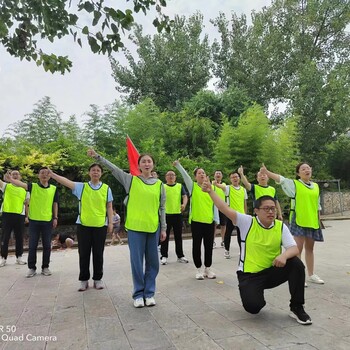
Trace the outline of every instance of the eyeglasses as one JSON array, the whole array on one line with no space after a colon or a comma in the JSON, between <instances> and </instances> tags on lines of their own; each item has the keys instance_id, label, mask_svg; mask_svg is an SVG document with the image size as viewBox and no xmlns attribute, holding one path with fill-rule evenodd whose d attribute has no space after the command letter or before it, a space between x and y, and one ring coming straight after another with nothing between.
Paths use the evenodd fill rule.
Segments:
<instances>
[{"instance_id":1,"label":"eyeglasses","mask_svg":"<svg viewBox=\"0 0 350 350\"><path fill-rule=\"evenodd\" d=\"M166 174L166 176L173 177L177 176L174 174Z\"/></svg>"},{"instance_id":2,"label":"eyeglasses","mask_svg":"<svg viewBox=\"0 0 350 350\"><path fill-rule=\"evenodd\" d=\"M266 213L270 212L270 211L274 213L275 211L276 213L276 207L262 207L257 209L260 209L266 212Z\"/></svg>"}]
</instances>

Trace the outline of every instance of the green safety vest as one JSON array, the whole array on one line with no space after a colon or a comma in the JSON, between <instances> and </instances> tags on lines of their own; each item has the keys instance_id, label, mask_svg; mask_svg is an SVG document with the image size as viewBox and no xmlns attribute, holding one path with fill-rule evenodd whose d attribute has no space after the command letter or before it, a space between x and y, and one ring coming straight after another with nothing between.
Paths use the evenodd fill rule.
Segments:
<instances>
[{"instance_id":1,"label":"green safety vest","mask_svg":"<svg viewBox=\"0 0 350 350\"><path fill-rule=\"evenodd\" d=\"M52 215L54 199L56 190L56 186L49 184L49 186L45 188L41 187L36 183L32 183L32 189L30 194L29 213L29 219L34 220L48 222L52 220Z\"/></svg>"},{"instance_id":2,"label":"green safety vest","mask_svg":"<svg viewBox=\"0 0 350 350\"><path fill-rule=\"evenodd\" d=\"M23 212L23 208L26 197L26 191L24 188L16 186L10 183L7 183L5 189L4 193L3 206L3 212L7 213L11 213L20 214Z\"/></svg>"},{"instance_id":3,"label":"green safety vest","mask_svg":"<svg viewBox=\"0 0 350 350\"><path fill-rule=\"evenodd\" d=\"M243 187L242 186L237 190L234 186L230 185L229 188L229 194L227 198L227 202L230 208L231 208L235 210L240 213L245 214L245 192Z\"/></svg>"},{"instance_id":4,"label":"green safety vest","mask_svg":"<svg viewBox=\"0 0 350 350\"><path fill-rule=\"evenodd\" d=\"M166 214L180 214L181 212L181 195L182 185L178 183L177 183L173 186L172 186L165 184L164 186L166 194L166 199L165 210Z\"/></svg>"},{"instance_id":5,"label":"green safety vest","mask_svg":"<svg viewBox=\"0 0 350 350\"><path fill-rule=\"evenodd\" d=\"M296 224L301 227L319 229L318 205L319 203L319 189L318 184L314 183L312 184L314 185L312 189L308 187L298 180L294 180L295 188L295 212Z\"/></svg>"},{"instance_id":6,"label":"green safety vest","mask_svg":"<svg viewBox=\"0 0 350 350\"><path fill-rule=\"evenodd\" d=\"M154 233L156 232L159 226L159 213L162 181L158 180L153 184L144 183L140 177L133 176L130 187L129 196L127 204L127 211L125 227L130 230L141 232Z\"/></svg>"},{"instance_id":7,"label":"green safety vest","mask_svg":"<svg viewBox=\"0 0 350 350\"><path fill-rule=\"evenodd\" d=\"M263 196L269 196L273 198L275 198L276 190L274 187L270 186L265 187L258 185L254 185L254 192L255 200Z\"/></svg>"},{"instance_id":8,"label":"green safety vest","mask_svg":"<svg viewBox=\"0 0 350 350\"><path fill-rule=\"evenodd\" d=\"M97 189L92 188L89 183L84 183L84 184L80 201L80 221L83 226L92 227L102 227L105 225L106 221L107 210L106 206L108 201L108 185L103 184Z\"/></svg>"},{"instance_id":9,"label":"green safety vest","mask_svg":"<svg viewBox=\"0 0 350 350\"><path fill-rule=\"evenodd\" d=\"M270 228L265 228L260 225L256 217L252 217L252 224L247 234L245 241L245 254L243 262L243 272L256 273L268 268L272 267L273 260L279 255L281 254L282 234L283 225L282 221L276 220L274 222L274 226Z\"/></svg>"},{"instance_id":10,"label":"green safety vest","mask_svg":"<svg viewBox=\"0 0 350 350\"><path fill-rule=\"evenodd\" d=\"M214 185L213 186L214 192L223 200L225 201L225 192L220 188ZM221 183L222 185L226 185L225 183Z\"/></svg>"},{"instance_id":11,"label":"green safety vest","mask_svg":"<svg viewBox=\"0 0 350 350\"><path fill-rule=\"evenodd\" d=\"M201 187L194 181L193 188L191 198L191 205L189 219L190 224L192 220L198 222L211 224L214 220L214 205L212 200L208 193L202 191ZM214 189L214 186L211 187Z\"/></svg>"}]
</instances>

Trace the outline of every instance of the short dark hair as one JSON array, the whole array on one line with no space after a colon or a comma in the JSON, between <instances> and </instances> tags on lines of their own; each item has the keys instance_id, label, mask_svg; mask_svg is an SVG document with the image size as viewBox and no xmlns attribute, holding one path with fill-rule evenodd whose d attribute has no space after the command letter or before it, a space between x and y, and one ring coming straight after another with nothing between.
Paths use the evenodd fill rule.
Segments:
<instances>
[{"instance_id":1,"label":"short dark hair","mask_svg":"<svg viewBox=\"0 0 350 350\"><path fill-rule=\"evenodd\" d=\"M262 196L255 200L254 204L254 208L257 209L259 209L263 202L267 200L271 200L272 201L276 204L276 200L272 197L267 195L263 195L265 196Z\"/></svg>"},{"instance_id":2,"label":"short dark hair","mask_svg":"<svg viewBox=\"0 0 350 350\"><path fill-rule=\"evenodd\" d=\"M101 165L98 163L94 163L90 165L88 169L89 171L94 167L96 166L100 168L100 169L103 174L103 169Z\"/></svg>"},{"instance_id":3,"label":"short dark hair","mask_svg":"<svg viewBox=\"0 0 350 350\"><path fill-rule=\"evenodd\" d=\"M241 175L237 172L239 171L233 171L229 173L229 177L234 174L236 174L240 177L238 178L241 178Z\"/></svg>"},{"instance_id":4,"label":"short dark hair","mask_svg":"<svg viewBox=\"0 0 350 350\"><path fill-rule=\"evenodd\" d=\"M39 168L38 172L39 174L41 170L48 170L50 169L46 166L43 166Z\"/></svg>"}]
</instances>

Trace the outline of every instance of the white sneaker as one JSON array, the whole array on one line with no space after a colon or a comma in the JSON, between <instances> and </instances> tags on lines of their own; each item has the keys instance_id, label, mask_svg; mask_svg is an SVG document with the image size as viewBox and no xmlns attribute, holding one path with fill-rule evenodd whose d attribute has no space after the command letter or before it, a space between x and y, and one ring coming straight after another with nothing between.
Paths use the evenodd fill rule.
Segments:
<instances>
[{"instance_id":1,"label":"white sneaker","mask_svg":"<svg viewBox=\"0 0 350 350\"><path fill-rule=\"evenodd\" d=\"M316 284L323 284L325 283L318 275L314 274L310 276L309 275L308 281Z\"/></svg>"},{"instance_id":2,"label":"white sneaker","mask_svg":"<svg viewBox=\"0 0 350 350\"><path fill-rule=\"evenodd\" d=\"M216 242L214 240L213 245L213 249L217 248L216 247Z\"/></svg>"},{"instance_id":3,"label":"white sneaker","mask_svg":"<svg viewBox=\"0 0 350 350\"><path fill-rule=\"evenodd\" d=\"M98 290L104 289L104 286L102 280L94 280L94 288Z\"/></svg>"},{"instance_id":4,"label":"white sneaker","mask_svg":"<svg viewBox=\"0 0 350 350\"><path fill-rule=\"evenodd\" d=\"M156 305L156 301L155 301L154 297L147 297L149 298L145 298L145 304L147 307L154 306Z\"/></svg>"},{"instance_id":5,"label":"white sneaker","mask_svg":"<svg viewBox=\"0 0 350 350\"><path fill-rule=\"evenodd\" d=\"M202 271L201 269L197 269L197 274L196 272L195 278L198 280L204 280L204 276Z\"/></svg>"},{"instance_id":6,"label":"white sneaker","mask_svg":"<svg viewBox=\"0 0 350 350\"><path fill-rule=\"evenodd\" d=\"M226 251L225 249L224 256L226 259L230 259L231 257L230 258L230 253L227 249Z\"/></svg>"},{"instance_id":7,"label":"white sneaker","mask_svg":"<svg viewBox=\"0 0 350 350\"><path fill-rule=\"evenodd\" d=\"M212 271L211 271L210 267L206 267L204 271L204 272L203 276L209 279L214 279L216 278L216 274Z\"/></svg>"},{"instance_id":8,"label":"white sneaker","mask_svg":"<svg viewBox=\"0 0 350 350\"><path fill-rule=\"evenodd\" d=\"M50 268L43 268L41 274L45 276L49 276L53 274L52 273L49 269Z\"/></svg>"},{"instance_id":9,"label":"white sneaker","mask_svg":"<svg viewBox=\"0 0 350 350\"><path fill-rule=\"evenodd\" d=\"M167 258L166 257L162 257L161 259L161 263L162 265L166 265L167 263Z\"/></svg>"},{"instance_id":10,"label":"white sneaker","mask_svg":"<svg viewBox=\"0 0 350 350\"><path fill-rule=\"evenodd\" d=\"M182 258L178 258L177 261L180 263L188 263L189 262L187 258L185 257L180 257Z\"/></svg>"},{"instance_id":11,"label":"white sneaker","mask_svg":"<svg viewBox=\"0 0 350 350\"><path fill-rule=\"evenodd\" d=\"M6 264L6 258L5 260L2 256L0 262L0 267L4 267Z\"/></svg>"},{"instance_id":12,"label":"white sneaker","mask_svg":"<svg viewBox=\"0 0 350 350\"><path fill-rule=\"evenodd\" d=\"M221 243L221 248L224 248L225 247L224 242L223 240Z\"/></svg>"},{"instance_id":13,"label":"white sneaker","mask_svg":"<svg viewBox=\"0 0 350 350\"><path fill-rule=\"evenodd\" d=\"M136 298L138 299L134 299L134 307L137 308L141 308L145 306L144 301L144 299L142 298Z\"/></svg>"},{"instance_id":14,"label":"white sneaker","mask_svg":"<svg viewBox=\"0 0 350 350\"><path fill-rule=\"evenodd\" d=\"M78 290L79 292L84 291L86 291L89 287L88 281L80 281L80 286Z\"/></svg>"},{"instance_id":15,"label":"white sneaker","mask_svg":"<svg viewBox=\"0 0 350 350\"><path fill-rule=\"evenodd\" d=\"M29 269L26 275L27 279L28 278L32 277L36 275L36 270L34 269Z\"/></svg>"},{"instance_id":16,"label":"white sneaker","mask_svg":"<svg viewBox=\"0 0 350 350\"><path fill-rule=\"evenodd\" d=\"M22 258L22 256L20 256L16 259L16 263L20 265L26 265L27 264Z\"/></svg>"}]
</instances>

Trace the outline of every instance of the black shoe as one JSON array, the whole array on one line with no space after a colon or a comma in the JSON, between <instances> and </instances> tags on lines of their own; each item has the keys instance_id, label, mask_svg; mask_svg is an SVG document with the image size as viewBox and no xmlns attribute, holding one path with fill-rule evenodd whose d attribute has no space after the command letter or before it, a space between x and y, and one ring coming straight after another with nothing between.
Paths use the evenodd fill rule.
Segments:
<instances>
[{"instance_id":1,"label":"black shoe","mask_svg":"<svg viewBox=\"0 0 350 350\"><path fill-rule=\"evenodd\" d=\"M298 306L295 306L290 308L291 312L289 315L291 317L297 320L297 322L303 325L308 325L312 324L312 321L310 317L305 311L302 305Z\"/></svg>"}]
</instances>

